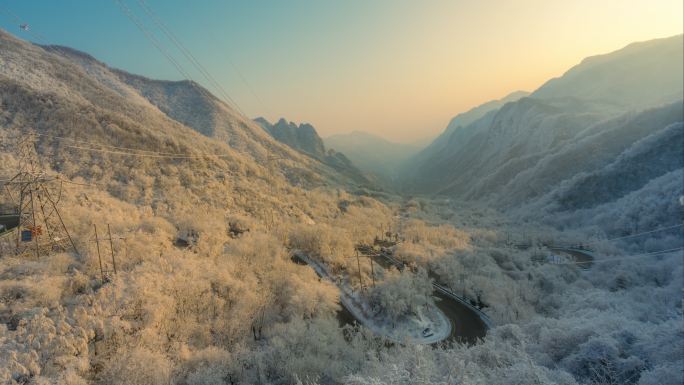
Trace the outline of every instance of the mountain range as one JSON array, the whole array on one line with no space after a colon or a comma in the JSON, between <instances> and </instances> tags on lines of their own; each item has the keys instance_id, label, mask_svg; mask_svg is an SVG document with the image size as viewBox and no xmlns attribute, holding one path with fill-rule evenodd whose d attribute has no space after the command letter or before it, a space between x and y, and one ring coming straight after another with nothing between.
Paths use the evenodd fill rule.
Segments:
<instances>
[{"instance_id":1,"label":"mountain range","mask_svg":"<svg viewBox=\"0 0 684 385\"><path fill-rule=\"evenodd\" d=\"M415 194L443 195L457 199L481 202L504 209L526 207L518 211L530 213L528 205L544 203L545 210L531 212L559 218L558 210L576 210L578 202L596 209L651 187L649 183L665 178L661 182L675 190L660 192L669 198L662 200L663 211L661 219L678 217L671 211L671 198L681 195L682 185L670 182L682 176L681 135L683 86L682 71L682 35L673 37L632 44L615 52L586 59L558 78L550 80L528 96L517 94L513 101L483 105L495 106L477 118L459 123L456 117L440 137L410 160L403 171L402 188ZM621 218L629 216L638 207L623 207ZM672 139L680 148L663 147ZM620 219L609 227L616 228L624 224Z\"/></svg>"},{"instance_id":2,"label":"mountain range","mask_svg":"<svg viewBox=\"0 0 684 385\"><path fill-rule=\"evenodd\" d=\"M87 54L65 47L35 45L0 30L0 209L11 218L26 214L13 235L0 241L0 379L11 384L150 384L319 383L324 384L443 383L681 384L682 198L684 194L684 99L682 81L682 36L636 43L615 52L587 59L529 94L518 92L457 115L434 142L422 150L358 133L322 140L313 126L281 119L274 124L260 117L254 121L195 82L156 80L114 69ZM412 339L386 339L377 329L396 329L417 315L414 337L454 334L438 346L416 345ZM454 322L434 323L428 313L435 281L445 293L438 307ZM569 242L591 242L593 252L565 249L568 258L557 259L551 246ZM483 321L476 344L462 344L471 327L462 314L471 312ZM508 233L535 230L531 249L512 247ZM411 269L385 269L383 254ZM577 252L592 261L586 270L569 258ZM70 246L60 251L64 236L50 233L50 227L68 235ZM293 262L299 254L312 268ZM379 191L375 183L394 191Z\"/></svg>"},{"instance_id":3,"label":"mountain range","mask_svg":"<svg viewBox=\"0 0 684 385\"><path fill-rule=\"evenodd\" d=\"M166 81L150 79L111 68L87 54L64 47L35 45L0 31L0 151L12 155L19 140L34 135L39 162L47 170L72 183L81 183L103 192L116 202L134 205L178 224L187 223L195 210L261 219L277 217L295 222L313 222L311 202L301 197L305 189L342 187L353 190L359 186L368 187L368 183L357 176L343 173L321 160L298 151L276 140L260 126L192 81ZM11 177L20 166L18 158L9 155L3 158L2 173ZM10 204L9 197L3 195L0 204Z\"/></svg>"}]
</instances>

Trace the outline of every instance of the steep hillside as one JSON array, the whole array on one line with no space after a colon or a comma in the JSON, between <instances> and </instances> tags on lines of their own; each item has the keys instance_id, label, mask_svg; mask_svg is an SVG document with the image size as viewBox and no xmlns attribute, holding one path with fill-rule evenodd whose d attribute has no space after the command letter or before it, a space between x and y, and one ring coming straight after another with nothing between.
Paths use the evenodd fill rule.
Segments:
<instances>
[{"instance_id":1,"label":"steep hillside","mask_svg":"<svg viewBox=\"0 0 684 385\"><path fill-rule=\"evenodd\" d=\"M430 162L427 159L438 153L451 151L450 144L452 135L457 135L453 142L456 142L462 133L453 134L457 131L463 130L474 122L483 118L487 115L493 113L508 102L513 102L529 95L529 93L524 91L518 91L512 93L501 99L487 102L471 109L452 118L445 130L427 146L413 157L404 166L404 172L409 172L413 171L422 164Z\"/></svg>"},{"instance_id":2,"label":"steep hillside","mask_svg":"<svg viewBox=\"0 0 684 385\"><path fill-rule=\"evenodd\" d=\"M576 175L570 182L568 187L559 192L560 196L556 199L561 210L575 210L583 208L591 208L623 196L632 191L640 189L650 181L672 171L684 168L684 161L682 144L684 143L684 122L675 122L636 142L605 167Z\"/></svg>"},{"instance_id":3,"label":"steep hillside","mask_svg":"<svg viewBox=\"0 0 684 385\"><path fill-rule=\"evenodd\" d=\"M83 54L61 48L36 46L0 31L0 207L17 209L18 185L5 183L20 168L19 143L35 135L35 155L31 158L46 180L50 191L59 191L58 208L78 251L46 249L42 255L15 254L15 242L0 241L0 383L111 384L203 383L233 382L256 383L264 379L262 368L246 369L240 362L257 362L261 354L294 357L269 341L286 340L293 330L319 325L327 340L345 341L334 315L339 308L337 288L319 281L313 272L291 262L288 248L324 250L329 259L353 254L353 241L371 242L376 228L390 220L390 209L370 197L346 194L344 188L356 189L347 176L274 140L257 125L232 114L228 108L192 83L141 80L135 87L121 80L121 75ZM317 370L285 368L284 362L274 364L264 382L293 383L297 374L312 376ZM105 261L94 241L95 228L112 230ZM45 217L43 192L31 189L37 215ZM214 115L207 122L185 103ZM211 369L195 370L202 357L209 357ZM309 364L314 356L340 357L336 354L314 353L303 360ZM52 240L52 234L36 234L34 239ZM346 372L334 369L338 378Z\"/></svg>"},{"instance_id":4,"label":"steep hillside","mask_svg":"<svg viewBox=\"0 0 684 385\"><path fill-rule=\"evenodd\" d=\"M682 35L669 38L634 44L612 53L587 59L559 78L550 81L529 96L506 104L463 127L449 130L414 158L415 163L406 169L405 184L409 190L417 193L440 194L468 200L486 200L500 206L511 207L555 189L558 184L580 173L607 166L611 161L638 141L672 124L682 121ZM669 171L675 159L665 162L655 162L649 171L641 174L638 184L624 185L619 189L599 187L611 192L601 198L604 202L617 199L627 193L644 185L649 178L655 178ZM668 156L675 157L671 150Z\"/></svg>"},{"instance_id":5,"label":"steep hillside","mask_svg":"<svg viewBox=\"0 0 684 385\"><path fill-rule=\"evenodd\" d=\"M408 168L406 185L409 189L416 192L446 194L465 199L473 184L496 172L502 172L504 178L510 178L530 167L539 159L541 153L560 148L578 133L604 116L601 112L593 110L590 105L582 105L576 102L558 101L547 101L525 97L517 102L507 104L499 110L493 111L466 127L455 131L446 142L429 147L414 158L416 162Z\"/></svg>"},{"instance_id":6,"label":"steep hillside","mask_svg":"<svg viewBox=\"0 0 684 385\"><path fill-rule=\"evenodd\" d=\"M355 182L348 176L343 175L333 169L300 154L275 140L257 124L238 113L198 84L191 81L167 81L150 79L111 68L89 55L67 47L53 46L45 46L44 50L65 59L68 65L80 67L78 72L84 71L91 79L108 92L117 94L146 109L161 113L167 117L210 138L216 139L227 144L233 149L257 160L270 159L269 166L279 166L294 170L305 170L313 175L320 175L324 179L345 184ZM100 103L101 99L95 92L92 97L94 103ZM30 63L20 63L17 68ZM16 57L18 61L24 59ZM17 75L15 70L12 75Z\"/></svg>"},{"instance_id":7,"label":"steep hillside","mask_svg":"<svg viewBox=\"0 0 684 385\"><path fill-rule=\"evenodd\" d=\"M682 177L684 170L684 128L682 103L669 107L671 108L647 112L641 115L670 113L671 124L667 120L656 123L651 115L647 119L652 125L636 126L640 116L626 123L633 127L633 134L643 129L639 139L622 137L626 130L617 127L612 130L607 128L596 135L594 146L607 149L599 154L587 152L585 146L577 146L545 161L547 170L529 173L548 179L560 165L571 163L579 172L559 183L548 183L552 188L542 196L515 210L517 215L524 218L533 218L535 213L546 213L544 222L564 228L572 228L582 224L586 230L592 227L612 237L617 237L637 233L646 229L662 228L680 224L684 209L679 201L684 194L684 185ZM674 236L666 247L677 248L681 243ZM614 154L621 148L620 141L634 142L620 153ZM667 236L676 235L677 231L663 234ZM555 176L556 181L565 179L561 176Z\"/></svg>"},{"instance_id":8,"label":"steep hillside","mask_svg":"<svg viewBox=\"0 0 684 385\"><path fill-rule=\"evenodd\" d=\"M390 142L380 137L360 131L355 131L347 134L337 134L324 139L326 146L341 152L347 156L360 168L364 171L385 177L391 181L396 178L398 171L406 160L417 153L421 149L413 145Z\"/></svg>"},{"instance_id":9,"label":"steep hillside","mask_svg":"<svg viewBox=\"0 0 684 385\"><path fill-rule=\"evenodd\" d=\"M675 141L670 143L670 147L663 147L663 143L646 138L654 138L664 132L677 133L671 129L684 120L682 101L669 105L623 116L605 121L591 126L575 139L569 142L557 151L548 151L539 155L539 160L531 167L506 180L501 174L494 174L483 180L473 184L470 194L475 195L491 187L500 197L502 203L513 204L537 197L556 188L560 183L583 173L593 173L606 167L630 153L631 149L638 145L640 154L653 154L653 158L645 157L650 163L635 162L628 167L628 162L622 160L620 167L641 175L633 180L645 185L645 178L654 178L667 172L681 162L681 143L676 135L672 137ZM586 205L594 204L599 195L606 199L615 199L621 196L616 194L625 192L608 187L613 181L606 175L602 175L597 181L597 189L605 189L612 192L610 198L595 190L588 190L584 200ZM633 174L630 179L638 176ZM631 185L635 188L641 185Z\"/></svg>"},{"instance_id":10,"label":"steep hillside","mask_svg":"<svg viewBox=\"0 0 684 385\"><path fill-rule=\"evenodd\" d=\"M682 35L631 44L624 48L611 53L587 58L558 78L550 80L530 96L544 99L557 98L574 98L621 109L642 109L681 99L683 78L682 67L683 58L682 47L684 43Z\"/></svg>"},{"instance_id":11,"label":"steep hillside","mask_svg":"<svg viewBox=\"0 0 684 385\"><path fill-rule=\"evenodd\" d=\"M523 91L516 91L500 99L487 102L471 109L454 117L449 123L444 133L445 134L450 134L460 127L465 127L481 118L489 112L497 110L504 105L510 102L514 102L524 97L529 96L529 92Z\"/></svg>"},{"instance_id":12,"label":"steep hillside","mask_svg":"<svg viewBox=\"0 0 684 385\"><path fill-rule=\"evenodd\" d=\"M183 202L194 201L242 211L261 195L296 186L311 188L318 186L342 186L352 182L350 178L315 160L301 154L274 140L257 125L233 113L227 106L193 83L149 81L126 74L127 79L138 79L138 86L151 90L154 85L165 85L164 89L143 93L122 80L123 72L111 70L88 55L61 47L41 47L19 40L0 30L0 121L7 149L21 137L31 132L38 133L37 146L45 167L62 174L68 179L81 178L104 189L118 198L131 203L149 205L161 215L176 215ZM224 122L228 125L210 124L198 117L211 110L216 122ZM263 200L279 211L295 213L289 208L278 207L277 198ZM9 158L3 165L8 175L17 165ZM206 106L198 113L192 108L179 108L184 103ZM170 183L169 188L158 189L160 183ZM301 217L303 211L295 208L296 216ZM227 133L227 126L235 129ZM279 158L268 162L269 157Z\"/></svg>"}]
</instances>

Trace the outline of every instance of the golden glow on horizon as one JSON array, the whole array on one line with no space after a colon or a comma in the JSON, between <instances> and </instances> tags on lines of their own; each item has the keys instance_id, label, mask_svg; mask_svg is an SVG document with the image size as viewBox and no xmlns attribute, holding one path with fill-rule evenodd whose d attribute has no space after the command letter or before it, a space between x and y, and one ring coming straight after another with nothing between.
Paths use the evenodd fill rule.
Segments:
<instances>
[{"instance_id":1,"label":"golden glow on horizon","mask_svg":"<svg viewBox=\"0 0 684 385\"><path fill-rule=\"evenodd\" d=\"M291 85L284 79L282 86L270 90L266 84L260 85L278 116L267 116L272 120L282 115L291 120L311 122L323 136L357 130L369 131L395 141L410 141L439 134L454 115L489 100L496 99L516 90L532 91L551 78L559 76L586 57L619 49L632 42L682 34L682 0L631 1L617 0L591 1L556 1L528 0L487 2L447 1L398 3L396 8L378 16L372 28L349 38L349 46L339 47L339 52L323 49L318 60L322 68L294 78Z\"/></svg>"}]
</instances>

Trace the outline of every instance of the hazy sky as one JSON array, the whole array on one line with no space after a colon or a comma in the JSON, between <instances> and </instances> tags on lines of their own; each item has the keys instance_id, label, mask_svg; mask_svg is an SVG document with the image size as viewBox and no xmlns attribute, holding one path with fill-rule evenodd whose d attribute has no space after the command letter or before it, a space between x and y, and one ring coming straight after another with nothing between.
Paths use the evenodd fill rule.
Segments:
<instances>
[{"instance_id":1,"label":"hazy sky","mask_svg":"<svg viewBox=\"0 0 684 385\"><path fill-rule=\"evenodd\" d=\"M262 115L272 120L282 116L294 121L311 122L323 136L356 130L368 131L395 141L412 141L440 133L453 115L518 89L533 90L551 77L558 76L586 56L612 51L633 42L683 33L682 0L563 0L478 1L328 0L235 1L217 0L145 0L148 4L219 82L250 117ZM0 13L10 10L22 18L49 43L67 45L87 52L110 65L154 78L179 79L180 75L111 0L0 0ZM136 0L124 1L169 48L173 47L153 25ZM18 29L17 23L0 14L0 27L29 40L35 40ZM171 51L199 83L208 84L177 51ZM257 99L230 64L231 60L257 95Z\"/></svg>"}]
</instances>

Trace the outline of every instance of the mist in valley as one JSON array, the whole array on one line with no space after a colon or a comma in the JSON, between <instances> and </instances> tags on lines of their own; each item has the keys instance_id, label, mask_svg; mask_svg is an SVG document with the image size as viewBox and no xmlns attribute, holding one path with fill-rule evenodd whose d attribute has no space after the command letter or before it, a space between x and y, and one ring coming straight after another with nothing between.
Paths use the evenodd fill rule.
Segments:
<instances>
[{"instance_id":1,"label":"mist in valley","mask_svg":"<svg viewBox=\"0 0 684 385\"><path fill-rule=\"evenodd\" d=\"M246 115L198 59L191 56L205 79L157 80L117 68L75 48L53 45L23 22L19 32L0 29L0 380L7 384L203 384L368 384L682 384L684 372L682 316L684 180L684 94L682 34L637 42L586 58L530 92L514 90L457 113L426 147L350 127L349 132L322 136L311 123ZM155 13L147 13L157 34L172 33ZM123 4L124 15L154 6L143 1L132 10ZM195 47L179 46L181 54Z\"/></svg>"}]
</instances>

